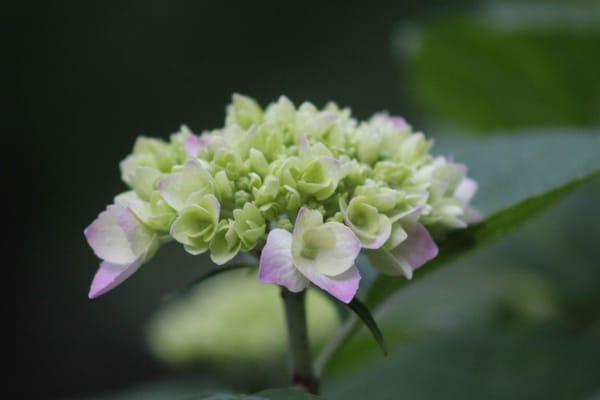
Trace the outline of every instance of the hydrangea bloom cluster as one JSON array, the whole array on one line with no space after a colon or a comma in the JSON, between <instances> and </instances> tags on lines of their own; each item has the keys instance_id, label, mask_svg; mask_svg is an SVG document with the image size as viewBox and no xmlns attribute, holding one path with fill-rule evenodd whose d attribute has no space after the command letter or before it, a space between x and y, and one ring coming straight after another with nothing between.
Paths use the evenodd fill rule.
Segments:
<instances>
[{"instance_id":1,"label":"hydrangea bloom cluster","mask_svg":"<svg viewBox=\"0 0 600 400\"><path fill-rule=\"evenodd\" d=\"M102 262L92 284L89 297L97 297L121 283L152 257L163 243L175 239L193 256L208 252L212 261L221 266L241 252L260 254L259 278L263 282L281 285L295 293L312 283L344 302L352 301L361 278L354 261L362 249L367 252L374 267L385 273L411 278L413 271L438 255L433 237L455 228L463 228L477 216L468 205L478 185L466 176L466 166L429 154L432 143L421 133L415 133L404 119L381 113L362 123L351 117L350 111L331 103L321 110L308 102L297 107L284 96L263 110L252 98L234 94L223 128L196 135L184 126L167 141L143 137L137 139L132 153L121 164L122 179L131 189L117 197L84 232L88 242Z\"/></svg>"}]
</instances>

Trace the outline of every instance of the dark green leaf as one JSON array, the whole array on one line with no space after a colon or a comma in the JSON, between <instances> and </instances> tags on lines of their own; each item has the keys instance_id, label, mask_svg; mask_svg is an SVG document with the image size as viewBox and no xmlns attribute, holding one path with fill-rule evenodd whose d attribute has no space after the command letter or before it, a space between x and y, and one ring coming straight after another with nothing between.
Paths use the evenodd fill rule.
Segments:
<instances>
[{"instance_id":1,"label":"dark green leaf","mask_svg":"<svg viewBox=\"0 0 600 400\"><path fill-rule=\"evenodd\" d=\"M193 280L183 287L175 291L164 296L163 301L170 301L177 298L182 296L188 293L197 286L203 282L211 278L219 275L223 273L232 271L240 269L256 267L256 265L248 263L234 263L236 264L227 265L220 267L215 268Z\"/></svg>"},{"instance_id":2,"label":"dark green leaf","mask_svg":"<svg viewBox=\"0 0 600 400\"><path fill-rule=\"evenodd\" d=\"M384 340L382 333L368 308L361 301L356 298L354 298L347 306L354 312L367 327L370 331L373 337L377 343L380 347L384 355L387 355L387 347Z\"/></svg>"},{"instance_id":3,"label":"dark green leaf","mask_svg":"<svg viewBox=\"0 0 600 400\"><path fill-rule=\"evenodd\" d=\"M465 327L457 331L453 329L438 335L430 335L394 351L385 359L378 358L363 368L334 381L324 387L323 397L329 400L402 399L418 400L431 399L492 400L511 399L546 400L553 399L574 399L595 400L594 394L599 393L598 378L600 371L600 346L596 338L574 329L565 330L555 326L545 325L521 330L500 330L495 326L477 329Z\"/></svg>"}]
</instances>

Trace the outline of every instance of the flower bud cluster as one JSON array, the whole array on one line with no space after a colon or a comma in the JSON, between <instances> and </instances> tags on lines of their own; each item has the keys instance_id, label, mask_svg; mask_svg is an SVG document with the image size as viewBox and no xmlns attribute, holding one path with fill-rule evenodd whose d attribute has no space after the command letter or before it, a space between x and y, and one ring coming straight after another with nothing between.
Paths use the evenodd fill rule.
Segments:
<instances>
[{"instance_id":1,"label":"flower bud cluster","mask_svg":"<svg viewBox=\"0 0 600 400\"><path fill-rule=\"evenodd\" d=\"M132 153L121 164L122 179L131 190L122 194L85 230L88 241L98 256L104 260L92 286L91 297L102 294L124 280L153 255L160 244L171 237L193 255L208 252L212 261L221 266L241 252L262 251L260 280L279 284L300 291L311 281L346 302L353 297L360 278L354 268L354 260L361 248L368 250L374 265L383 271L411 276L413 270L438 254L430 234L439 235L450 229L465 227L475 216L468 203L476 191L476 182L466 177L466 167L430 154L432 143L421 132L416 132L401 118L378 113L366 122L357 121L349 111L331 103L321 110L307 102L297 107L285 96L263 109L250 97L235 95L226 110L225 127L196 135L184 126L167 141L143 137L137 139ZM382 251L392 255L392 265L382 265ZM330 281L345 282L342 290L333 289ZM288 261L293 265L287 269L281 266Z\"/></svg>"}]
</instances>

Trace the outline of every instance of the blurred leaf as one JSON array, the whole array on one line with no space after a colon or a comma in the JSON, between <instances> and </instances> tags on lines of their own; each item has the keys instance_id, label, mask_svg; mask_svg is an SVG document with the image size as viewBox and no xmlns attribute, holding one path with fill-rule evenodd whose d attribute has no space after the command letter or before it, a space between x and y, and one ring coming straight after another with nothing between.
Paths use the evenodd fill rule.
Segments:
<instances>
[{"instance_id":1,"label":"blurred leaf","mask_svg":"<svg viewBox=\"0 0 600 400\"><path fill-rule=\"evenodd\" d=\"M578 13L571 24L557 23L555 18L546 18L542 24L543 16L554 8L545 2L538 12L530 7L515 8L515 4L483 14L457 18L434 19L418 25L404 24L398 31L395 42L399 57L406 72L405 83L412 89L407 91L425 111L443 123L454 123L460 127L484 131L540 126L592 126L600 123L600 80L597 76L600 63L600 32L596 28L600 22L599 13ZM512 15L520 15L519 21L506 15L512 9ZM557 10L557 16L566 15L565 10ZM587 16L586 23L576 23ZM592 24L590 18L596 18Z\"/></svg>"},{"instance_id":2,"label":"blurred leaf","mask_svg":"<svg viewBox=\"0 0 600 400\"><path fill-rule=\"evenodd\" d=\"M384 355L387 355L387 348L382 334L377 324L368 308L359 300L355 297L347 306L356 314L367 327L370 331L373 337L381 349Z\"/></svg>"},{"instance_id":3,"label":"blurred leaf","mask_svg":"<svg viewBox=\"0 0 600 400\"><path fill-rule=\"evenodd\" d=\"M600 362L600 346L596 336L550 324L523 328L502 328L491 326L477 330L462 330L417 338L411 344L393 352L385 359L379 358L365 368L325 384L323 388L323 397L329 400L396 399L425 400L432 399L481 399L492 400L515 399L541 400L558 399L587 399L589 395L598 391L598 377Z\"/></svg>"},{"instance_id":4,"label":"blurred leaf","mask_svg":"<svg viewBox=\"0 0 600 400\"><path fill-rule=\"evenodd\" d=\"M200 284L205 281L226 272L234 271L240 269L256 267L256 265L247 263L234 263L236 264L227 265L220 267L215 268L193 280L181 288L164 296L163 301L170 301L187 294Z\"/></svg>"}]
</instances>

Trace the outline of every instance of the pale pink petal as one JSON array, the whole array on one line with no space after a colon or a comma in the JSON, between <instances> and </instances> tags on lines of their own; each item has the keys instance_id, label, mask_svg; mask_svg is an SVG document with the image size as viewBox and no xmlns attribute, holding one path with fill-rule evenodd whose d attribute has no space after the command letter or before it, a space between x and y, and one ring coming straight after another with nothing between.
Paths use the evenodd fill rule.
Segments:
<instances>
[{"instance_id":1,"label":"pale pink petal","mask_svg":"<svg viewBox=\"0 0 600 400\"><path fill-rule=\"evenodd\" d=\"M422 224L415 224L407 231L408 235L407 239L395 248L390 251L392 255L408 279L412 279L412 272L437 256L438 252L438 248L428 231Z\"/></svg>"},{"instance_id":2,"label":"pale pink petal","mask_svg":"<svg viewBox=\"0 0 600 400\"><path fill-rule=\"evenodd\" d=\"M109 262L119 264L128 264L133 262L141 255L135 253L127 236L119 220L118 215L129 209L122 204L108 206L84 231L84 234L90 246L98 257Z\"/></svg>"},{"instance_id":3,"label":"pale pink petal","mask_svg":"<svg viewBox=\"0 0 600 400\"><path fill-rule=\"evenodd\" d=\"M184 146L186 153L188 157L196 157L199 150L208 146L207 142L200 137L193 134L191 134L184 140Z\"/></svg>"},{"instance_id":4,"label":"pale pink petal","mask_svg":"<svg viewBox=\"0 0 600 400\"><path fill-rule=\"evenodd\" d=\"M408 126L404 118L400 117L390 117L389 120L395 128L402 129L406 128Z\"/></svg>"},{"instance_id":5,"label":"pale pink petal","mask_svg":"<svg viewBox=\"0 0 600 400\"><path fill-rule=\"evenodd\" d=\"M132 263L123 265L109 263L105 261L101 263L99 268L95 275L88 295L91 300L104 294L120 284L132 275L142 264L142 257Z\"/></svg>"},{"instance_id":6,"label":"pale pink petal","mask_svg":"<svg viewBox=\"0 0 600 400\"><path fill-rule=\"evenodd\" d=\"M479 211L472 207L468 206L467 206L464 211L463 215L461 216L461 220L462 220L467 224L473 224L481 222L483 219L483 215Z\"/></svg>"},{"instance_id":7,"label":"pale pink petal","mask_svg":"<svg viewBox=\"0 0 600 400\"><path fill-rule=\"evenodd\" d=\"M358 270L355 266L353 266L343 273L334 277L330 277L320 273L317 269L308 269L301 272L314 284L327 292L344 303L349 303L354 297L358 289L361 277Z\"/></svg>"},{"instance_id":8,"label":"pale pink petal","mask_svg":"<svg viewBox=\"0 0 600 400\"><path fill-rule=\"evenodd\" d=\"M282 229L274 229L269 234L265 245L261 253L260 259L259 276L260 281L264 283L269 283L282 285L292 292L299 292L306 288L308 284L308 280L297 270L293 263L291 248L292 246L292 234Z\"/></svg>"}]
</instances>

